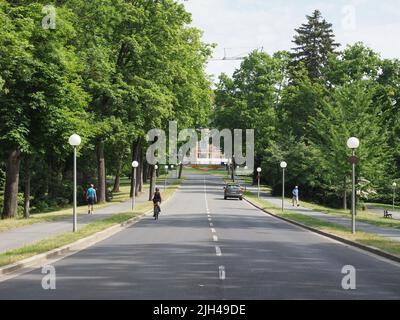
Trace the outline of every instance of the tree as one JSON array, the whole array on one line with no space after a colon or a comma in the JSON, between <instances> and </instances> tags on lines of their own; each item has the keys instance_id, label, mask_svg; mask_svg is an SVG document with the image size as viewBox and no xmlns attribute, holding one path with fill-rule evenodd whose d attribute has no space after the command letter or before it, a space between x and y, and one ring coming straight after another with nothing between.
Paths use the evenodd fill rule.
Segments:
<instances>
[{"instance_id":1,"label":"tree","mask_svg":"<svg viewBox=\"0 0 400 320\"><path fill-rule=\"evenodd\" d=\"M319 187L337 194L342 194L344 199L347 189L346 182L350 175L351 168L348 161L350 153L346 146L346 142L349 137L356 136L361 140L361 146L356 152L360 160L357 166L359 179L370 181L375 188L382 184L388 171L388 166L392 160L387 143L387 131L377 120L381 112L380 107L375 104L373 98L376 92L376 86L368 80L359 80L336 88L324 102L324 107L309 121L314 133L310 136L311 146L317 150L316 156L313 160L313 164L321 174L321 178Z\"/></svg>"},{"instance_id":2,"label":"tree","mask_svg":"<svg viewBox=\"0 0 400 320\"><path fill-rule=\"evenodd\" d=\"M0 131L0 141L3 147L7 164L6 169L6 182L2 218L14 217L17 213L20 166L22 155L28 155L35 151L40 152L45 144L51 141L53 148L47 148L47 152L51 153L63 150L65 152L67 138L71 128L75 128L82 118L82 111L86 101L86 96L80 86L79 67L74 50L68 44L75 34L74 30L69 20L69 13L61 10L58 16L59 28L55 30L47 30L37 27L43 17L42 12L42 6L36 3L23 6L11 6L1 1L0 8L0 20L3 27L0 33L0 71L3 82L3 89L0 93L0 120L2 124Z\"/></svg>"},{"instance_id":3,"label":"tree","mask_svg":"<svg viewBox=\"0 0 400 320\"><path fill-rule=\"evenodd\" d=\"M322 16L320 10L315 10L311 16L307 16L307 23L303 24L300 28L295 29L296 33L293 42L296 46L292 55L293 62L292 63L296 71L302 63L305 67L311 81L320 81L323 76L322 70L327 64L329 55L335 52L335 51L340 45L335 42L334 36L332 28L332 24L328 23Z\"/></svg>"}]
</instances>

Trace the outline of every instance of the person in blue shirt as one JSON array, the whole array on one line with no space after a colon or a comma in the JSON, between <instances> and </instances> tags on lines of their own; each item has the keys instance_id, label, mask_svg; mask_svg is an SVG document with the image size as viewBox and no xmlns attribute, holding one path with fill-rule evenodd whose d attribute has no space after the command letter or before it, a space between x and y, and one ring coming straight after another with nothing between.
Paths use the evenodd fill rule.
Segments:
<instances>
[{"instance_id":1,"label":"person in blue shirt","mask_svg":"<svg viewBox=\"0 0 400 320\"><path fill-rule=\"evenodd\" d=\"M86 198L88 202L88 214L93 214L94 208L94 203L97 202L97 196L96 191L93 184L91 184L89 189L87 190L86 194Z\"/></svg>"},{"instance_id":2,"label":"person in blue shirt","mask_svg":"<svg viewBox=\"0 0 400 320\"><path fill-rule=\"evenodd\" d=\"M293 206L295 206L295 203L298 208L300 206L299 201L299 189L297 185L293 191L292 190L293 198L292 197Z\"/></svg>"}]
</instances>

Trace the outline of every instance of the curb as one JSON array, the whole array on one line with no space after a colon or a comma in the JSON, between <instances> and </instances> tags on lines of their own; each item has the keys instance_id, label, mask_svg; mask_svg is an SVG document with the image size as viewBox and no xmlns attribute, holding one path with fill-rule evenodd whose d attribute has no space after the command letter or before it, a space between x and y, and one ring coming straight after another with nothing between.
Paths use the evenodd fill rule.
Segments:
<instances>
[{"instance_id":1,"label":"curb","mask_svg":"<svg viewBox=\"0 0 400 320\"><path fill-rule=\"evenodd\" d=\"M152 214L153 210L152 209L144 213L121 223L110 227L87 237L77 240L77 241L59 248L54 249L50 251L39 254L6 266L0 267L0 283L40 267L46 264L51 260L55 262L86 249L134 225L140 221L146 216ZM174 197L175 192L179 190L181 186L180 185L176 187L176 191L165 201L162 203L166 203Z\"/></svg>"},{"instance_id":2,"label":"curb","mask_svg":"<svg viewBox=\"0 0 400 320\"><path fill-rule=\"evenodd\" d=\"M307 226L303 224L290 219L279 216L268 211L253 203L245 197L244 199L245 201L254 207L276 218L294 225L307 230L343 243L357 248L374 254L387 259L400 263L400 256L394 255L386 252L374 247L366 245L350 240L319 230L312 227Z\"/></svg>"}]
</instances>

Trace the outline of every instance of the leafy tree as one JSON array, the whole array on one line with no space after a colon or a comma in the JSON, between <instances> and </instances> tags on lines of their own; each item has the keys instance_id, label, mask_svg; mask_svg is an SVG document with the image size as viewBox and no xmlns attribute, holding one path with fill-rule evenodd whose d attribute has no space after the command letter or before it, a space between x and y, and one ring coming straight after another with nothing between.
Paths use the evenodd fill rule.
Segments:
<instances>
[{"instance_id":1,"label":"leafy tree","mask_svg":"<svg viewBox=\"0 0 400 320\"><path fill-rule=\"evenodd\" d=\"M296 46L292 55L293 65L296 69L302 64L305 66L309 77L312 81L320 81L323 76L322 68L327 65L328 59L330 54L334 53L339 44L335 42L332 25L323 18L319 10L315 10L311 16L307 16L307 23L303 24L300 28L295 29L296 33L293 42Z\"/></svg>"},{"instance_id":2,"label":"leafy tree","mask_svg":"<svg viewBox=\"0 0 400 320\"><path fill-rule=\"evenodd\" d=\"M310 120L310 125L313 129L313 134L310 138L312 146L317 152L313 163L321 174L320 188L334 192L341 192L342 196L347 190L347 180L350 176L351 167L348 161L351 152L346 148L346 142L349 137L356 136L361 140L361 147L356 151L360 161L357 166L359 178L370 181L375 188L382 184L388 171L388 165L391 161L387 140L387 131L376 120L381 112L379 107L374 102L373 98L377 88L367 80L360 80L336 88L324 102L324 107Z\"/></svg>"}]
</instances>

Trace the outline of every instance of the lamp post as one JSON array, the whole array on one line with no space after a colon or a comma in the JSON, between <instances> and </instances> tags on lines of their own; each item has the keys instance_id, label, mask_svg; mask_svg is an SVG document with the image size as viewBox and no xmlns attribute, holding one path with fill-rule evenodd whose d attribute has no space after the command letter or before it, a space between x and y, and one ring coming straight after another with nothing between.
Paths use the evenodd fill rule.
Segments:
<instances>
[{"instance_id":1,"label":"lamp post","mask_svg":"<svg viewBox=\"0 0 400 320\"><path fill-rule=\"evenodd\" d=\"M164 183L164 192L166 189L167 179L169 171L169 166L167 165L166 164L164 168L166 171L166 175Z\"/></svg>"},{"instance_id":2,"label":"lamp post","mask_svg":"<svg viewBox=\"0 0 400 320\"><path fill-rule=\"evenodd\" d=\"M358 160L356 156L356 149L360 146L360 142L358 138L352 137L347 142L347 147L352 150L352 156L350 159L350 161L352 165L352 233L355 234L356 232L356 180L355 175L356 164Z\"/></svg>"},{"instance_id":3,"label":"lamp post","mask_svg":"<svg viewBox=\"0 0 400 320\"><path fill-rule=\"evenodd\" d=\"M155 165L154 168L154 186L156 189L157 185L157 175L158 165Z\"/></svg>"},{"instance_id":4,"label":"lamp post","mask_svg":"<svg viewBox=\"0 0 400 320\"><path fill-rule=\"evenodd\" d=\"M395 203L396 191L397 183L395 182L394 181L392 187L393 185L393 212L395 209Z\"/></svg>"},{"instance_id":5,"label":"lamp post","mask_svg":"<svg viewBox=\"0 0 400 320\"><path fill-rule=\"evenodd\" d=\"M81 138L78 134L73 134L69 139L69 144L73 147L74 151L73 168L74 172L73 177L74 181L73 192L73 232L77 232L77 159L77 148L81 143Z\"/></svg>"},{"instance_id":6,"label":"lamp post","mask_svg":"<svg viewBox=\"0 0 400 320\"><path fill-rule=\"evenodd\" d=\"M282 169L282 213L284 210L284 205L285 189L285 170L287 167L287 163L284 161L283 160L280 164L280 166Z\"/></svg>"},{"instance_id":7,"label":"lamp post","mask_svg":"<svg viewBox=\"0 0 400 320\"><path fill-rule=\"evenodd\" d=\"M136 171L139 165L138 161L134 161L132 162L133 174L133 178L132 176L133 182L133 189L132 206L132 210L134 209L136 200Z\"/></svg>"},{"instance_id":8,"label":"lamp post","mask_svg":"<svg viewBox=\"0 0 400 320\"><path fill-rule=\"evenodd\" d=\"M260 196L260 179L262 170L259 166L259 168L257 168L257 174L258 172L257 178L258 176L258 199Z\"/></svg>"}]
</instances>

